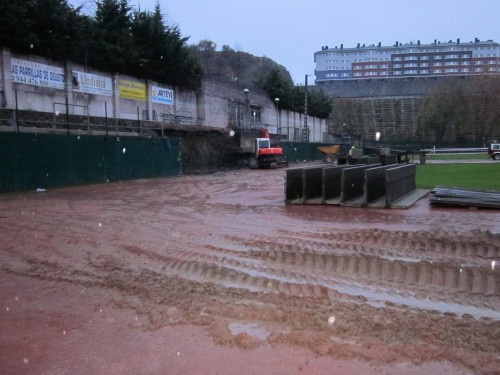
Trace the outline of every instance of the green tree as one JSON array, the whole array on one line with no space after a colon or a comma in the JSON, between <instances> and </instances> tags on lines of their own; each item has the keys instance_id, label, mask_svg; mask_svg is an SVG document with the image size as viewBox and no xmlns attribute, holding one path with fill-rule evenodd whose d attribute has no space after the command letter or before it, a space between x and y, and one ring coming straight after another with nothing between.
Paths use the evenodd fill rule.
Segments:
<instances>
[{"instance_id":1,"label":"green tree","mask_svg":"<svg viewBox=\"0 0 500 375\"><path fill-rule=\"evenodd\" d=\"M0 45L9 47L13 50L19 52L24 52L29 51L32 45L38 44L38 36L33 32L32 27L33 23L29 13L29 2L24 0L12 0L10 1L4 0L0 2Z\"/></svg>"},{"instance_id":2,"label":"green tree","mask_svg":"<svg viewBox=\"0 0 500 375\"><path fill-rule=\"evenodd\" d=\"M29 0L25 1L13 0L0 2L0 44L10 47L13 51L35 54L61 60L75 59L80 51L82 39L82 29L85 18L79 15L79 8L74 9L67 4L66 0Z\"/></svg>"},{"instance_id":3,"label":"green tree","mask_svg":"<svg viewBox=\"0 0 500 375\"><path fill-rule=\"evenodd\" d=\"M201 83L201 69L197 60L192 56L186 43L188 39L182 37L179 29L175 26L170 26L165 23L158 1L153 12L136 11L132 13L130 30L133 38L136 59L131 62L128 72L134 76L192 89L197 89Z\"/></svg>"},{"instance_id":4,"label":"green tree","mask_svg":"<svg viewBox=\"0 0 500 375\"><path fill-rule=\"evenodd\" d=\"M166 28L162 48L164 58L161 67L161 77L168 83L188 89L196 90L201 86L202 70L199 62L189 49L187 45L188 38L183 38L178 27L173 26Z\"/></svg>"},{"instance_id":5,"label":"green tree","mask_svg":"<svg viewBox=\"0 0 500 375\"><path fill-rule=\"evenodd\" d=\"M279 104L282 109L294 110L293 91L294 87L290 81L283 77L278 68L273 68L268 75L263 78L258 82L258 86L266 91L270 99L274 102L275 98L280 98Z\"/></svg>"},{"instance_id":6,"label":"green tree","mask_svg":"<svg viewBox=\"0 0 500 375\"><path fill-rule=\"evenodd\" d=\"M97 2L97 7L94 27L92 35L93 44L89 60L90 64L96 68L110 72L114 72L127 73L132 72L137 60L137 52L131 30L132 23L130 13L131 9L126 0L103 0Z\"/></svg>"},{"instance_id":7,"label":"green tree","mask_svg":"<svg viewBox=\"0 0 500 375\"><path fill-rule=\"evenodd\" d=\"M332 107L331 98L321 89L316 91L316 89L310 92L309 101L309 107L308 112L313 116L321 118L327 118L331 115Z\"/></svg>"}]
</instances>

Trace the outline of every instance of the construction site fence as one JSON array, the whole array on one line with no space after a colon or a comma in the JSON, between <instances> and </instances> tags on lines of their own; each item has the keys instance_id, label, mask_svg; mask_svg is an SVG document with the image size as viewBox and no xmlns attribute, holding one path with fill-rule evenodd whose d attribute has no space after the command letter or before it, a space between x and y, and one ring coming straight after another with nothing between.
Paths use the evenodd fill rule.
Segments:
<instances>
[{"instance_id":1,"label":"construction site fence","mask_svg":"<svg viewBox=\"0 0 500 375\"><path fill-rule=\"evenodd\" d=\"M150 138L109 135L99 136L92 135L0 132L0 159L2 163L0 170L0 193L20 191L43 191L48 188L97 183L108 183L132 179L177 176L181 174L181 140L177 138Z\"/></svg>"},{"instance_id":2,"label":"construction site fence","mask_svg":"<svg viewBox=\"0 0 500 375\"><path fill-rule=\"evenodd\" d=\"M278 146L282 148L288 162L299 162L306 161L321 160L324 158L324 154L318 148L318 146L324 146L324 143L313 143L291 142L280 142Z\"/></svg>"}]
</instances>

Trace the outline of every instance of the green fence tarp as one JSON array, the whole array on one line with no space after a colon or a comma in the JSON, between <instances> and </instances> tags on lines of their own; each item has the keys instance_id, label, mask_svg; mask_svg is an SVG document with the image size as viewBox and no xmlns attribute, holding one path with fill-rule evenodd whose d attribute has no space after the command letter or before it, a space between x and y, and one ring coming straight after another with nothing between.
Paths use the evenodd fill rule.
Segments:
<instances>
[{"instance_id":1,"label":"green fence tarp","mask_svg":"<svg viewBox=\"0 0 500 375\"><path fill-rule=\"evenodd\" d=\"M181 174L180 138L153 138L77 135L38 134L28 133L0 133L0 192L9 192L61 186L78 185L144 178L176 176Z\"/></svg>"},{"instance_id":2,"label":"green fence tarp","mask_svg":"<svg viewBox=\"0 0 500 375\"><path fill-rule=\"evenodd\" d=\"M305 161L322 160L325 156L318 148L318 146L324 146L324 144L316 143L310 143L288 142L280 142L279 146L283 148L287 161L291 162L302 161L307 160Z\"/></svg>"}]
</instances>

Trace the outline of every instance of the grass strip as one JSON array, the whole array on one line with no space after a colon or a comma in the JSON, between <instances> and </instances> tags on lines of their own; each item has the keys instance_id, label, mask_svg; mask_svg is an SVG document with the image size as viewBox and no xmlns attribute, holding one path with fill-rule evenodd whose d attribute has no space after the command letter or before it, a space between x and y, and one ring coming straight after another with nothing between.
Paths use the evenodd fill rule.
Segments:
<instances>
[{"instance_id":1,"label":"grass strip","mask_svg":"<svg viewBox=\"0 0 500 375\"><path fill-rule=\"evenodd\" d=\"M500 191L500 163L493 162L490 164L482 163L452 164L454 163L440 164L433 164L417 165L416 180L417 188L426 189L431 189L439 185L447 187L456 187L473 189L492 190Z\"/></svg>"}]
</instances>

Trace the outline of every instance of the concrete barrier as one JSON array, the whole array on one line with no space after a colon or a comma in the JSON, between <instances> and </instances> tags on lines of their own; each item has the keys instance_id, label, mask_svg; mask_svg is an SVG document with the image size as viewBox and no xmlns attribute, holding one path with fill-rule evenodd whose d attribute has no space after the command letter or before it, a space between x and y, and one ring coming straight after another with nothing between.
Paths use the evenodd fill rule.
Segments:
<instances>
[{"instance_id":1,"label":"concrete barrier","mask_svg":"<svg viewBox=\"0 0 500 375\"><path fill-rule=\"evenodd\" d=\"M318 204L341 205L359 207L366 206L383 208L392 206L396 201L416 190L415 178L417 173L415 164L395 165L365 164L367 165L347 165L335 166L327 165L287 169L286 173L285 194L285 202L289 204Z\"/></svg>"},{"instance_id":2,"label":"concrete barrier","mask_svg":"<svg viewBox=\"0 0 500 375\"><path fill-rule=\"evenodd\" d=\"M335 166L325 167L323 170L323 202L326 204L340 204L342 191L342 170L347 167L345 164L340 166Z\"/></svg>"},{"instance_id":3,"label":"concrete barrier","mask_svg":"<svg viewBox=\"0 0 500 375\"><path fill-rule=\"evenodd\" d=\"M413 192L416 188L416 164L407 164L405 165L399 166L392 168L386 169L386 207L389 208L399 199Z\"/></svg>"},{"instance_id":4,"label":"concrete barrier","mask_svg":"<svg viewBox=\"0 0 500 375\"><path fill-rule=\"evenodd\" d=\"M388 154L390 155L381 155L379 156L381 164L384 165L388 165L397 164L398 162L398 155L392 154Z\"/></svg>"},{"instance_id":5,"label":"concrete barrier","mask_svg":"<svg viewBox=\"0 0 500 375\"><path fill-rule=\"evenodd\" d=\"M294 168L286 170L285 195L285 202L291 204L302 204L304 200L303 175L303 168Z\"/></svg>"},{"instance_id":6,"label":"concrete barrier","mask_svg":"<svg viewBox=\"0 0 500 375\"><path fill-rule=\"evenodd\" d=\"M304 203L311 204L323 204L323 167L312 167L310 168L303 168L303 181Z\"/></svg>"},{"instance_id":7,"label":"concrete barrier","mask_svg":"<svg viewBox=\"0 0 500 375\"><path fill-rule=\"evenodd\" d=\"M379 157L377 156L363 156L359 158L358 159L357 164L364 164L369 165L378 164L381 162Z\"/></svg>"},{"instance_id":8,"label":"concrete barrier","mask_svg":"<svg viewBox=\"0 0 500 375\"><path fill-rule=\"evenodd\" d=\"M342 173L342 180L341 184L342 194L341 203L345 204L347 202L355 199L364 196L364 182L365 170L373 167L377 165L359 165L361 166L343 168Z\"/></svg>"},{"instance_id":9,"label":"concrete barrier","mask_svg":"<svg viewBox=\"0 0 500 375\"><path fill-rule=\"evenodd\" d=\"M365 170L364 181L364 198L363 205L367 205L370 203L382 198L386 195L386 171L390 166L378 166L380 167L370 168Z\"/></svg>"}]
</instances>

